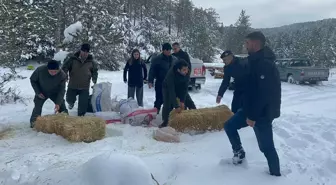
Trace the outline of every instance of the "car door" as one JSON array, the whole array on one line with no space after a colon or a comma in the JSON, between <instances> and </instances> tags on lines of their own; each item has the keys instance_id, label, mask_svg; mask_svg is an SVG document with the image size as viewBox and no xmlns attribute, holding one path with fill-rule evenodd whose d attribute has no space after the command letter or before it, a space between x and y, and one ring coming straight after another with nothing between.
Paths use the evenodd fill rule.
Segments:
<instances>
[{"instance_id":1,"label":"car door","mask_svg":"<svg viewBox=\"0 0 336 185\"><path fill-rule=\"evenodd\" d=\"M280 79L282 80L286 80L287 77L286 76L284 66L283 64L286 62L282 60L276 60L275 63L278 69L280 75Z\"/></svg>"}]
</instances>

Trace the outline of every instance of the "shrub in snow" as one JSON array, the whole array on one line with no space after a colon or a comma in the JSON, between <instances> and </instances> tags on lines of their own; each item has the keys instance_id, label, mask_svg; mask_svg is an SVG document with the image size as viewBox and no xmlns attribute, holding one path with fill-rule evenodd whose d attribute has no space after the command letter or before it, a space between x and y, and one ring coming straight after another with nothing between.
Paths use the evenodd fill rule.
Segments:
<instances>
[{"instance_id":1,"label":"shrub in snow","mask_svg":"<svg viewBox=\"0 0 336 185\"><path fill-rule=\"evenodd\" d=\"M148 168L143 161L139 158L134 156L128 155L116 154L110 153L106 153L93 158L84 164L80 170L80 175L82 180L83 180L82 184L89 185L155 185L154 181L151 177L151 173L150 173Z\"/></svg>"},{"instance_id":2,"label":"shrub in snow","mask_svg":"<svg viewBox=\"0 0 336 185\"><path fill-rule=\"evenodd\" d=\"M64 32L64 37L65 37L63 42L65 43L70 42L72 41L75 36L76 36L82 31L83 27L82 23L79 21L75 22L77 23L72 24L65 29Z\"/></svg>"},{"instance_id":3,"label":"shrub in snow","mask_svg":"<svg viewBox=\"0 0 336 185\"><path fill-rule=\"evenodd\" d=\"M15 70L13 69L12 68L10 72L3 73L1 74L0 83L0 105L6 104L9 103L14 103L18 101L23 101L22 97L20 96L18 91L14 88L11 87L7 88L6 85L9 82L18 79L22 79L27 78L16 74Z\"/></svg>"},{"instance_id":4,"label":"shrub in snow","mask_svg":"<svg viewBox=\"0 0 336 185\"><path fill-rule=\"evenodd\" d=\"M62 64L63 62L67 56L68 56L69 52L61 50L62 51L57 52L54 56L53 59L57 61L60 61Z\"/></svg>"}]
</instances>

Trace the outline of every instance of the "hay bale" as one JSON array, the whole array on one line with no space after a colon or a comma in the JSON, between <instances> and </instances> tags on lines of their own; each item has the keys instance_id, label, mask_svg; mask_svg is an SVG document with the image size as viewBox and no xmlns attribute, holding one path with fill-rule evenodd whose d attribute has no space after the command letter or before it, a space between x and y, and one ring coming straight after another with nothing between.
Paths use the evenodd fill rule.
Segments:
<instances>
[{"instance_id":1,"label":"hay bale","mask_svg":"<svg viewBox=\"0 0 336 185\"><path fill-rule=\"evenodd\" d=\"M0 125L0 140L3 140L8 138L12 135L14 131L13 128L9 127L7 127Z\"/></svg>"},{"instance_id":2,"label":"hay bale","mask_svg":"<svg viewBox=\"0 0 336 185\"><path fill-rule=\"evenodd\" d=\"M190 110L184 110L178 115L174 110L170 113L169 120L169 126L175 129L179 132L186 133L194 132L194 131L198 132L202 132L218 130L222 130L225 122L230 119L233 114L231 110L225 105L221 105L216 107L196 109Z\"/></svg>"},{"instance_id":3,"label":"hay bale","mask_svg":"<svg viewBox=\"0 0 336 185\"><path fill-rule=\"evenodd\" d=\"M101 139L105 137L106 131L106 125L105 120L95 117L88 117L90 116L80 117L70 116L64 113L59 114L42 116L37 119L34 127L37 131L50 134L54 133L63 137L68 140L72 142L93 142Z\"/></svg>"}]
</instances>

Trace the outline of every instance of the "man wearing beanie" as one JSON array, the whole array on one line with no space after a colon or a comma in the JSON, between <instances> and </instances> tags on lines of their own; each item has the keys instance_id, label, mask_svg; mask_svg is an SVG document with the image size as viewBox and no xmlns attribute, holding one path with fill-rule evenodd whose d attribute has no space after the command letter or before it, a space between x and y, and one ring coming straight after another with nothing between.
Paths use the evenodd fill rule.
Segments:
<instances>
[{"instance_id":1,"label":"man wearing beanie","mask_svg":"<svg viewBox=\"0 0 336 185\"><path fill-rule=\"evenodd\" d=\"M163 101L162 84L169 70L174 64L177 60L177 58L171 55L172 46L168 43L166 43L162 45L162 53L153 59L150 68L149 72L148 81L149 88L153 88L154 78L155 80L155 97L156 99L154 103L154 107L157 108L159 114Z\"/></svg>"},{"instance_id":2,"label":"man wearing beanie","mask_svg":"<svg viewBox=\"0 0 336 185\"><path fill-rule=\"evenodd\" d=\"M69 79L69 82L66 96L66 100L68 104L68 108L71 109L73 108L76 101L76 96L79 95L78 106L78 116L83 116L86 114L89 98L90 80L95 84L97 83L98 73L98 68L91 54L89 54L90 48L90 44L83 44L80 50L69 57L64 62L62 69L67 75Z\"/></svg>"},{"instance_id":3,"label":"man wearing beanie","mask_svg":"<svg viewBox=\"0 0 336 185\"><path fill-rule=\"evenodd\" d=\"M32 128L34 127L34 123L37 117L42 115L42 108L44 104L47 99L51 99L55 103L55 107L54 109L55 113L63 112L68 113L68 111L66 108L64 98L65 91L66 75L59 67L59 62L54 60L50 60L47 65L43 65L37 68L30 77L30 81L33 88L35 92L34 103L34 108L30 119L31 127Z\"/></svg>"}]
</instances>

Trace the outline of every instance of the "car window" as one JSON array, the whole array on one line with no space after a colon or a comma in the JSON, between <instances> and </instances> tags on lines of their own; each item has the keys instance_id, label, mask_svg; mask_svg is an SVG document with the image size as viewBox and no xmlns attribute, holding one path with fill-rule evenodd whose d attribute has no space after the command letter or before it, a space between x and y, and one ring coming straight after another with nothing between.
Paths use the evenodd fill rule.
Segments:
<instances>
[{"instance_id":1,"label":"car window","mask_svg":"<svg viewBox=\"0 0 336 185\"><path fill-rule=\"evenodd\" d=\"M304 67L311 66L310 62L308 61L310 60L293 60L292 62L291 60L290 66L293 67Z\"/></svg>"},{"instance_id":2,"label":"car window","mask_svg":"<svg viewBox=\"0 0 336 185\"><path fill-rule=\"evenodd\" d=\"M286 67L288 63L288 61L282 60L284 61L279 61L279 66L282 67Z\"/></svg>"}]
</instances>

